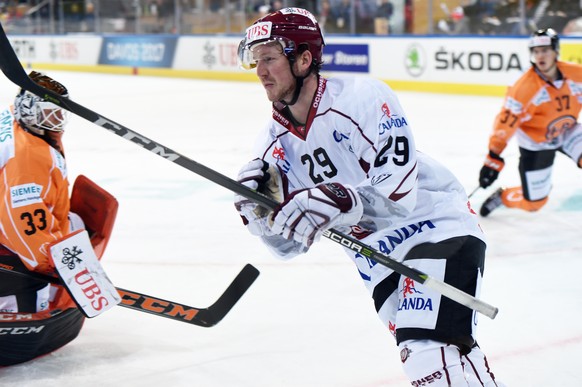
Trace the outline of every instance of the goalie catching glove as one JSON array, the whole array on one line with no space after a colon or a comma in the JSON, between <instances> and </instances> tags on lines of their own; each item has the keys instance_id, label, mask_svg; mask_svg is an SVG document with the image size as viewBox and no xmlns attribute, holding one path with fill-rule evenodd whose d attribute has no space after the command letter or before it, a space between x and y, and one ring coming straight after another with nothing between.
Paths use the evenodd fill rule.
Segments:
<instances>
[{"instance_id":1,"label":"goalie catching glove","mask_svg":"<svg viewBox=\"0 0 582 387\"><path fill-rule=\"evenodd\" d=\"M293 239L308 248L319 238L324 230L338 226L349 226L357 224L363 215L363 205L358 193L350 186L337 183L319 184L314 188L295 191L282 203L276 208L272 216L274 223L271 228L272 233L280 234L287 239Z\"/></svg>"},{"instance_id":2,"label":"goalie catching glove","mask_svg":"<svg viewBox=\"0 0 582 387\"><path fill-rule=\"evenodd\" d=\"M237 177L238 182L273 199L279 203L283 201L287 191L287 184L286 177L280 171L276 165L271 165L261 159L254 159L241 168ZM268 221L271 210L263 208L252 201L238 194L235 197L235 206L241 217L251 234L258 236L273 236Z\"/></svg>"}]
</instances>

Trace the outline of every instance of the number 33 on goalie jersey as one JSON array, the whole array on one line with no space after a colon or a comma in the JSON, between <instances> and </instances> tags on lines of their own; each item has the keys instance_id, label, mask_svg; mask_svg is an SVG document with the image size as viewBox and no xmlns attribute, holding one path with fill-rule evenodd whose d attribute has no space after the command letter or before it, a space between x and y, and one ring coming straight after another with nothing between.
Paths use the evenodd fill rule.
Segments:
<instances>
[{"instance_id":1,"label":"number 33 on goalie jersey","mask_svg":"<svg viewBox=\"0 0 582 387\"><path fill-rule=\"evenodd\" d=\"M70 206L68 190L67 169L64 157L54 148L49 145L42 139L24 131L14 120L10 109L0 112L0 199L0 243L16 253L30 270L50 272L54 269L48 257L47 245L69 233L69 224L68 215Z\"/></svg>"},{"instance_id":2,"label":"number 33 on goalie jersey","mask_svg":"<svg viewBox=\"0 0 582 387\"><path fill-rule=\"evenodd\" d=\"M320 76L318 89L313 99L306 125L298 125L289 121L284 113L284 107L275 102L273 109L273 118L259 138L255 150L255 155L270 163L276 163L285 172L289 182L289 193L296 189L313 187L321 183L334 181L355 186L364 198L365 213L360 226L367 223L366 229L373 232L385 227L401 227L430 219L445 218L452 213L457 217L459 211L473 217L467 208L456 208L452 205L436 206L434 197L428 191L454 191L453 195L464 195L464 191L450 172L429 157L416 151L414 140L407 118L394 92L383 82L366 78L343 79L338 78L326 79ZM482 236L475 220L464 222L472 227L465 228L451 224L438 229L452 234L460 233ZM423 170L432 170L426 175Z\"/></svg>"}]
</instances>

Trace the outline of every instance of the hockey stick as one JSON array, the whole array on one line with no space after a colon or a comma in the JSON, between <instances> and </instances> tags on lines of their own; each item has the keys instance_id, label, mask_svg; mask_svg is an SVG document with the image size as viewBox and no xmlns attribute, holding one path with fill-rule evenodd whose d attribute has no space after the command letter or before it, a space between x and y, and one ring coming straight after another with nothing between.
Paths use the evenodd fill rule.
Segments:
<instances>
[{"instance_id":1,"label":"hockey stick","mask_svg":"<svg viewBox=\"0 0 582 387\"><path fill-rule=\"evenodd\" d=\"M481 186L477 186L468 196L469 200L481 187Z\"/></svg>"},{"instance_id":2,"label":"hockey stick","mask_svg":"<svg viewBox=\"0 0 582 387\"><path fill-rule=\"evenodd\" d=\"M254 266L247 264L241 271L217 300L210 306L206 308L198 308L171 301L166 300L122 288L116 288L122 298L120 306L186 323L203 327L212 327L223 319L248 289L259 275L259 271ZM7 273L23 277L32 278L54 284L60 284L59 278L28 271L22 268L0 263L0 272Z\"/></svg>"},{"instance_id":3,"label":"hockey stick","mask_svg":"<svg viewBox=\"0 0 582 387\"><path fill-rule=\"evenodd\" d=\"M3 29L0 24L0 67L9 80L21 87L65 109L134 143L203 177L233 192L241 195L268 209L274 209L278 204L270 198L250 189L234 180L188 158L110 119L106 118L71 100L38 85L27 76L10 43ZM459 303L485 315L493 319L499 313L497 308L444 282L434 278L414 268L407 266L353 238L330 228L324 232L323 236L339 244L352 250L426 286Z\"/></svg>"}]
</instances>

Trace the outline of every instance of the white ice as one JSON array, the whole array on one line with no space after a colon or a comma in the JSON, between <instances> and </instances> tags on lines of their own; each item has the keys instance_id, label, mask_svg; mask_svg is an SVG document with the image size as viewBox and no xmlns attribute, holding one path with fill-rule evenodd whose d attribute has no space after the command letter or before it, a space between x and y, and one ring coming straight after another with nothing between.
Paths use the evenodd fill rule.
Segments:
<instances>
[{"instance_id":1,"label":"white ice","mask_svg":"<svg viewBox=\"0 0 582 387\"><path fill-rule=\"evenodd\" d=\"M232 203L232 193L85 120L73 116L64 139L71 181L80 173L89 177L118 197L120 208L112 239L102 263L116 286L199 307L209 306L247 262L261 270L260 277L222 322L211 328L202 328L118 307L86 322L80 336L64 348L37 360L0 370L0 387L138 386L269 387L352 387L407 386L393 339L375 315L373 305L353 265L338 245L324 239L305 255L288 262L277 261L242 225ZM582 186L581 171L564 155L557 155L553 176L554 186L548 205L534 214L501 208L480 222L490 241L481 299L501 309L496 319L480 316L479 341L496 376L509 386L536 387L581 385L582 331L580 327L582 280ZM249 158L252 141L271 113L260 84L60 72L52 71L53 76L68 86L73 100L231 178ZM402 92L398 93L416 134L417 147L449 166L470 193L477 185L477 176L486 151L488 133L503 98L445 95ZM513 141L505 153L507 165L497 185L518 185L517 148ZM18 88L0 76L0 102L9 105ZM471 200L477 209L491 190L479 190Z\"/></svg>"}]
</instances>

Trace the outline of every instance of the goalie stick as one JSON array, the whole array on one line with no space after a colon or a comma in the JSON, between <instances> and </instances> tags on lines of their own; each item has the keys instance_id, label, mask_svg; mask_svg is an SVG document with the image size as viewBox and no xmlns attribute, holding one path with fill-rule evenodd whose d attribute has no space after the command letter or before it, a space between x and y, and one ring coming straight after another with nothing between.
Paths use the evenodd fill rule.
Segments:
<instances>
[{"instance_id":1,"label":"goalie stick","mask_svg":"<svg viewBox=\"0 0 582 387\"><path fill-rule=\"evenodd\" d=\"M16 55L0 23L0 68L9 80L22 88L31 92L53 103L146 149L233 192L241 195L268 209L274 209L279 203L266 196L247 187L228 177L178 153L144 136L73 101L35 83L28 77ZM335 242L383 265L430 288L451 299L490 318L494 319L498 312L498 308L491 305L446 283L402 263L345 234L333 229L323 231L322 235Z\"/></svg>"},{"instance_id":2,"label":"goalie stick","mask_svg":"<svg viewBox=\"0 0 582 387\"><path fill-rule=\"evenodd\" d=\"M210 306L206 308L198 308L171 301L166 300L122 288L116 288L122 299L120 306L139 311L202 327L212 327L223 319L257 278L261 272L250 264L246 264L220 297ZM17 267L0 263L0 272L32 278L54 284L60 284L59 278L33 272Z\"/></svg>"}]
</instances>

